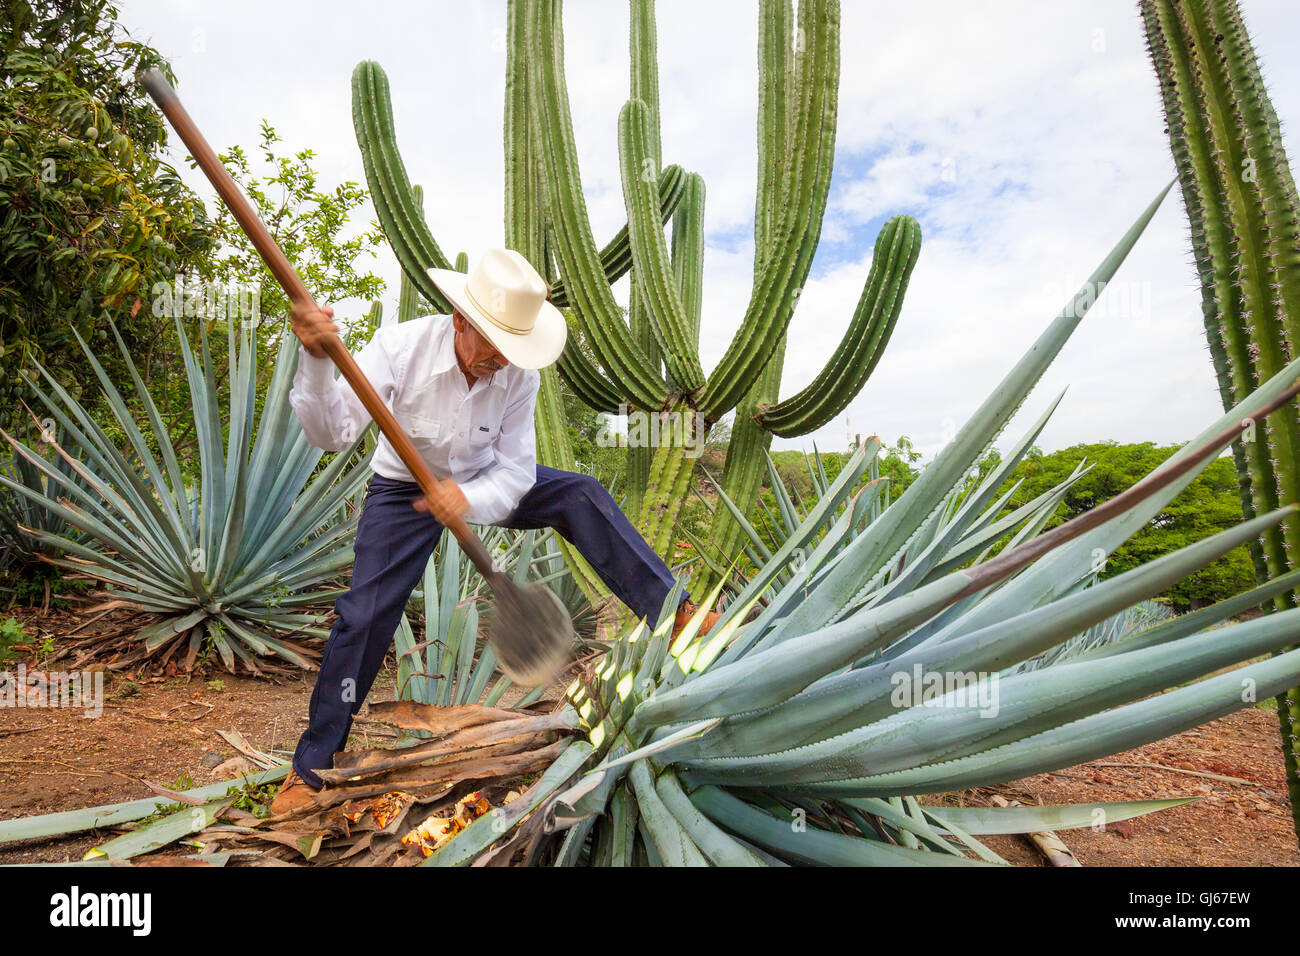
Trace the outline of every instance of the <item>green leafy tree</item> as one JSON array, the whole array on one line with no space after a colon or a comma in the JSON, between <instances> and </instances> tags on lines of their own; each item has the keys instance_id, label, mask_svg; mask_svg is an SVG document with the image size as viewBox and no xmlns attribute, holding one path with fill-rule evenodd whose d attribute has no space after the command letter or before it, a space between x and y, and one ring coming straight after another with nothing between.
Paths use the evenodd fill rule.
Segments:
<instances>
[{"instance_id":1,"label":"green leafy tree","mask_svg":"<svg viewBox=\"0 0 1300 956\"><path fill-rule=\"evenodd\" d=\"M275 148L282 139L266 119L261 120L256 163L238 144L218 154L221 160L317 300L323 303L375 298L384 291L384 280L361 264L365 257L373 258L381 237L373 222L358 232L351 216L367 200L367 190L350 181L324 189L312 164L315 153L308 148L286 157ZM182 327L191 330L191 344L197 344L199 324L206 325L212 352L219 359L227 350L226 323L234 322L251 327L263 355L274 355L288 327L288 300L225 204L216 202L208 225L213 240L204 255L193 259L185 270L152 287L149 310L162 322L182 316ZM155 360L169 373L155 378L153 393L179 454L187 461L194 449L192 413L185 377L173 336L171 348L160 348ZM336 313L350 347L361 348L372 329L361 315L350 317ZM258 368L257 402L260 407L272 365L265 361Z\"/></svg>"},{"instance_id":2,"label":"green leafy tree","mask_svg":"<svg viewBox=\"0 0 1300 956\"><path fill-rule=\"evenodd\" d=\"M218 156L253 204L257 214L318 301L329 304L352 298L371 300L383 293L384 283L378 275L357 266L363 255L373 259L383 237L375 222L359 232L352 231L351 215L368 200L367 190L348 180L330 189L323 188L312 164L316 153L308 148L287 157L276 149L282 138L266 119L261 120L258 147L262 162L260 170L250 161L248 151L236 144ZM211 225L215 243L214 252L196 263L196 278L220 291L231 293L256 293L258 334L277 340L287 327L289 304L283 292L224 203L216 206ZM237 312L227 294L224 313ZM255 318L240 313L241 320Z\"/></svg>"},{"instance_id":3,"label":"green leafy tree","mask_svg":"<svg viewBox=\"0 0 1300 956\"><path fill-rule=\"evenodd\" d=\"M923 457L907 436L903 435L899 437L893 446L884 445L878 455L880 476L888 479L887 493L889 501L895 500L906 490L920 473L920 468L916 465Z\"/></svg>"},{"instance_id":4,"label":"green leafy tree","mask_svg":"<svg viewBox=\"0 0 1300 956\"><path fill-rule=\"evenodd\" d=\"M161 116L133 79L137 69L158 68L171 79L171 70L156 50L132 39L117 22L117 8L106 0L0 0L0 237L0 363L0 425L25 432L28 425L18 398L27 398L19 371L38 361L75 395L91 377L76 339L77 333L103 351L113 372L121 371L108 345L107 319L113 319L131 348L143 350L166 335L167 325L141 306L152 285L204 253L210 243L200 201L161 157L167 135Z\"/></svg>"},{"instance_id":5,"label":"green leafy tree","mask_svg":"<svg viewBox=\"0 0 1300 956\"><path fill-rule=\"evenodd\" d=\"M1048 454L1028 455L1012 475L1012 480L1025 479L1010 503L1016 508L1069 476L1082 459L1093 467L1072 485L1047 528L1064 522L1115 496L1170 457L1178 446L1158 446L1153 443L1123 444L1103 442L1076 445ZM1100 575L1103 580L1235 525L1242 520L1235 469L1230 458L1212 460L1205 470L1142 529L1109 557ZM1245 546L1236 548L1177 584L1163 596L1181 611L1223 600L1248 588L1255 582L1249 556Z\"/></svg>"}]
</instances>

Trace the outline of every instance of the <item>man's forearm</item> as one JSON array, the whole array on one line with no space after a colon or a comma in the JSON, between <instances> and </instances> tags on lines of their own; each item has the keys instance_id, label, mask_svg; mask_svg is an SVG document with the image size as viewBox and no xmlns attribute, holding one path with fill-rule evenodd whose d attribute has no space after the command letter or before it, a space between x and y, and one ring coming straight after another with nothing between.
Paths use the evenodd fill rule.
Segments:
<instances>
[{"instance_id":1,"label":"man's forearm","mask_svg":"<svg viewBox=\"0 0 1300 956\"><path fill-rule=\"evenodd\" d=\"M312 356L306 348L300 345L298 367L289 396L289 401L310 444L328 451L341 451L355 440L356 426L349 421L344 413L344 404L335 375L334 363L327 357Z\"/></svg>"}]
</instances>

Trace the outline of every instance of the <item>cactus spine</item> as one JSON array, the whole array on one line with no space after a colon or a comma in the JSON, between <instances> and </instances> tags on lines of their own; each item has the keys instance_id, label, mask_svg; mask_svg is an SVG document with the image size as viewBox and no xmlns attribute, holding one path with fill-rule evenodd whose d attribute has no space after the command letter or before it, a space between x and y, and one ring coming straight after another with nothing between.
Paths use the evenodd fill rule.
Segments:
<instances>
[{"instance_id":1,"label":"cactus spine","mask_svg":"<svg viewBox=\"0 0 1300 956\"><path fill-rule=\"evenodd\" d=\"M543 376L537 416L539 458L556 467L574 466L558 391L560 378L595 411L616 411L620 405L662 417L661 446L629 450L629 512L658 552L671 556L677 519L694 469L681 416L701 415L706 427L736 409L723 486L738 502L754 501L772 434L804 435L841 411L862 386L889 338L918 252L920 227L908 217L895 217L882 232L867 282L847 334L815 382L786 402L778 401L787 330L816 249L833 165L839 74L839 6L837 0L801 1L796 29L792 0L760 0L759 191L755 207L755 280L738 329L718 366L706 376L699 358L705 188L701 176L662 162L654 1L630 0L630 95L620 112L617 144L628 225L601 249L594 241L581 184L565 78L560 0L509 0L505 108L506 244L524 254L551 283L551 301L570 315L570 345L556 366ZM379 220L405 271L435 309L443 304L422 271L446 262L417 208L396 145L386 79L376 63L362 62L353 74L354 122ZM709 540L726 555L735 554L735 521L721 508ZM610 286L626 273L632 282L626 315L615 300Z\"/></svg>"},{"instance_id":2,"label":"cactus spine","mask_svg":"<svg viewBox=\"0 0 1300 956\"><path fill-rule=\"evenodd\" d=\"M1223 404L1227 409L1293 359L1300 339L1300 222L1296 188L1281 142L1277 117L1263 85L1251 42L1235 2L1228 0L1143 0L1141 7L1150 52L1160 85L1171 145L1190 222L1194 257L1201 281L1203 318ZM1300 498L1300 419L1290 406L1255 424L1255 440L1232 444L1245 519ZM1257 577L1262 582L1294 569L1300 552L1300 518L1292 516L1249 546ZM1277 698L1287 779L1298 836L1300 832L1300 773L1294 744L1300 713L1300 688ZM1297 606L1297 592L1289 591L1276 596L1268 610L1283 610Z\"/></svg>"}]
</instances>

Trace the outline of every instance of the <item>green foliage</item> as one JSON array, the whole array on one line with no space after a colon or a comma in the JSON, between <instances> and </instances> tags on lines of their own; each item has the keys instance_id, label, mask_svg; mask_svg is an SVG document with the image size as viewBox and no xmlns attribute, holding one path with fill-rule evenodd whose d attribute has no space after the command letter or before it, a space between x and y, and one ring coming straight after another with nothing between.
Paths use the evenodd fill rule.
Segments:
<instances>
[{"instance_id":1,"label":"green foliage","mask_svg":"<svg viewBox=\"0 0 1300 956\"><path fill-rule=\"evenodd\" d=\"M323 189L312 163L315 153L307 148L291 156L280 155L276 147L282 140L268 120L261 120L258 150L261 157L261 169L251 162L247 151L236 144L218 156L250 201L256 213L318 301L325 303L351 298L374 299L385 287L378 275L358 268L357 261L364 255L373 258L383 239L376 223L353 235L350 215L367 201L367 191L354 182L344 182L331 189ZM287 327L288 303L284 293L224 203L218 205L210 223L215 243L214 252L197 263L198 278L221 287L249 288L258 290L261 322L272 346L278 344L279 335Z\"/></svg>"},{"instance_id":2,"label":"green foliage","mask_svg":"<svg viewBox=\"0 0 1300 956\"><path fill-rule=\"evenodd\" d=\"M136 69L159 68L172 80L170 69L153 48L131 39L117 22L117 7L108 0L2 0L0 18L6 25L0 40L0 250L0 369L0 426L26 433L30 425L18 400L27 397L16 371L40 362L75 395L91 377L73 331L108 354L110 341L104 320L114 318L132 350L142 355L169 327L141 307L154 283L166 279L206 250L209 242L201 204L162 157L166 136L161 116L133 80ZM121 365L109 357L112 372L120 373Z\"/></svg>"},{"instance_id":3,"label":"green foliage","mask_svg":"<svg viewBox=\"0 0 1300 956\"><path fill-rule=\"evenodd\" d=\"M906 436L900 436L893 446L884 445L879 458L879 474L888 481L884 492L887 501L895 499L903 494L920 473L920 468L916 466L922 457L921 453L916 451L910 439Z\"/></svg>"},{"instance_id":4,"label":"green foliage","mask_svg":"<svg viewBox=\"0 0 1300 956\"><path fill-rule=\"evenodd\" d=\"M11 658L13 645L26 642L29 636L20 621L12 617L5 617L0 622L0 662Z\"/></svg>"},{"instance_id":5,"label":"green foliage","mask_svg":"<svg viewBox=\"0 0 1300 956\"><path fill-rule=\"evenodd\" d=\"M0 572L0 593L7 593L13 602L20 605L64 610L74 606L70 598L83 595L92 588L93 582L81 577L67 575L57 566L42 560L20 562ZM60 553L61 549L51 544L47 549L52 554ZM74 535L80 535L77 530L69 526L68 530Z\"/></svg>"},{"instance_id":6,"label":"green foliage","mask_svg":"<svg viewBox=\"0 0 1300 956\"><path fill-rule=\"evenodd\" d=\"M175 329L181 327L193 347L207 331L214 360L225 360L226 336L212 333L232 321L253 332L259 349L274 355L287 333L287 303L281 289L224 204L217 202L209 227L213 240L203 256L196 257L173 280L153 286L150 312L169 327L165 347L149 352L149 364L143 372L186 476L198 477L197 443L186 376ZM366 191L350 181L325 190L312 166L314 152L305 149L289 157L278 153L280 138L268 121L262 120L256 162L238 145L218 156L319 302L378 296L383 290L383 280L357 263L372 256L380 238L373 228L355 233L350 215L366 201ZM337 318L351 347L360 347L374 330L364 317L356 322L339 313ZM255 408L262 408L272 363L265 363L255 371Z\"/></svg>"},{"instance_id":7,"label":"green foliage","mask_svg":"<svg viewBox=\"0 0 1300 956\"><path fill-rule=\"evenodd\" d=\"M1083 460L1092 466L1068 488L1059 511L1048 524L1049 528L1075 517L1116 495L1179 451L1177 446L1158 446L1151 442L1121 445L1114 442L1080 444L1022 461L1010 479L1024 481L1012 499L1012 506L1025 503L1067 478ZM1110 555L1099 577L1106 579L1181 548L1191 542L1236 525L1242 518L1235 471L1230 458L1218 458L1211 462L1190 485L1159 512L1150 523ZM1221 601L1251 586L1254 576L1246 546L1234 549L1175 585L1164 597L1180 612Z\"/></svg>"},{"instance_id":8,"label":"green foliage","mask_svg":"<svg viewBox=\"0 0 1300 956\"><path fill-rule=\"evenodd\" d=\"M269 806L279 788L278 783L256 784L246 778L243 784L227 788L226 797L235 797L231 805L235 809L247 812L258 818L265 818L272 815Z\"/></svg>"}]
</instances>

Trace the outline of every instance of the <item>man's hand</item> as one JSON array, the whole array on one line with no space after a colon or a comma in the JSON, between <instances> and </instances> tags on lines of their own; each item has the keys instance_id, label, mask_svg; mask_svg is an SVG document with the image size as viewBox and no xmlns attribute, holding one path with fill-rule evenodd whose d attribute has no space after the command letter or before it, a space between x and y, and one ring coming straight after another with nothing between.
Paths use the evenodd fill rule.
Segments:
<instances>
[{"instance_id":1,"label":"man's hand","mask_svg":"<svg viewBox=\"0 0 1300 956\"><path fill-rule=\"evenodd\" d=\"M291 326L294 332L308 352L318 358L326 357L322 342L330 336L338 334L339 328L333 321L333 308L318 309L314 307L294 304L291 311Z\"/></svg>"},{"instance_id":2,"label":"man's hand","mask_svg":"<svg viewBox=\"0 0 1300 956\"><path fill-rule=\"evenodd\" d=\"M463 492L457 484L450 479L440 480L433 495L415 499L414 504L415 510L430 513L445 527L466 514L469 509L469 504Z\"/></svg>"}]
</instances>

